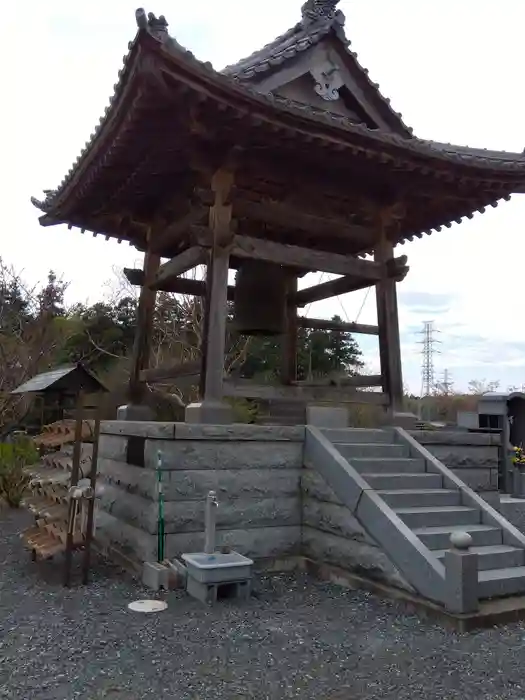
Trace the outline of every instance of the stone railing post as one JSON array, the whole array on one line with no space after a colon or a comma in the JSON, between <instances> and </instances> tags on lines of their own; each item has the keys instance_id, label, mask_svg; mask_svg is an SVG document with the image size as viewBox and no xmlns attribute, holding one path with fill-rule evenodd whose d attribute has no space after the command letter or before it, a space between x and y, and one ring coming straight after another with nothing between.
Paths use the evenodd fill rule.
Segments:
<instances>
[{"instance_id":1,"label":"stone railing post","mask_svg":"<svg viewBox=\"0 0 525 700\"><path fill-rule=\"evenodd\" d=\"M454 532L450 537L451 548L445 552L444 562L445 566L445 584L446 588L445 605L446 609L454 613L470 613L475 612L479 609L478 590L478 555L470 550L473 541L471 535L466 532Z\"/></svg>"},{"instance_id":2,"label":"stone railing post","mask_svg":"<svg viewBox=\"0 0 525 700\"><path fill-rule=\"evenodd\" d=\"M525 495L525 464L517 462L519 463L513 463L512 476L512 496L516 498L523 498Z\"/></svg>"}]
</instances>

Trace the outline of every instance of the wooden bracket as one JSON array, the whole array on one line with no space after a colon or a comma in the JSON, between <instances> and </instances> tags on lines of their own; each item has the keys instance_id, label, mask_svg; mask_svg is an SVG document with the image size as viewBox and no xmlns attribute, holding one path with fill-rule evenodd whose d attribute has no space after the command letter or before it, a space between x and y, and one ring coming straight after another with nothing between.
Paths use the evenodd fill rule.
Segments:
<instances>
[{"instance_id":1,"label":"wooden bracket","mask_svg":"<svg viewBox=\"0 0 525 700\"><path fill-rule=\"evenodd\" d=\"M213 234L214 245L220 248L224 248L231 244L233 240L233 233L231 228L232 210L232 205L230 201L230 196L234 181L234 175L232 170L226 169L219 169L213 174L211 182L211 188L215 196L214 204L209 208L209 227Z\"/></svg>"}]
</instances>

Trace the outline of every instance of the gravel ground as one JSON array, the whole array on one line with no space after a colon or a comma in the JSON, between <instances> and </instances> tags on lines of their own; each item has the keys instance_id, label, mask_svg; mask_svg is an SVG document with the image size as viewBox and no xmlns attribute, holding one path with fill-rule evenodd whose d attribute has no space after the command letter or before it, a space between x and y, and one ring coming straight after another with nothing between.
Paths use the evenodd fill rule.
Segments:
<instances>
[{"instance_id":1,"label":"gravel ground","mask_svg":"<svg viewBox=\"0 0 525 700\"><path fill-rule=\"evenodd\" d=\"M245 604L221 603L212 610L178 592L166 594L169 608L160 614L143 615L127 610L128 602L150 596L142 587L111 566L97 561L89 588L62 589L58 562L32 563L17 535L27 522L26 513L4 513L0 515L0 698L19 700L98 700L140 700L149 698L180 700L315 698L319 700L420 700L523 700L525 696L525 627L519 624L462 636L405 614L391 602L382 601L364 592L349 591L301 577L282 576L257 581L253 598Z\"/></svg>"}]
</instances>

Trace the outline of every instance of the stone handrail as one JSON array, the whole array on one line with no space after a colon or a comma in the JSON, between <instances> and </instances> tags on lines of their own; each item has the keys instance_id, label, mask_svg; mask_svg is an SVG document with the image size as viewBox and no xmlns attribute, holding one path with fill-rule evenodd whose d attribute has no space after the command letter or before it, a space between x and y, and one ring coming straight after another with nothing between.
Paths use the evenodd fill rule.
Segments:
<instances>
[{"instance_id":1,"label":"stone handrail","mask_svg":"<svg viewBox=\"0 0 525 700\"><path fill-rule=\"evenodd\" d=\"M320 474L366 531L378 544L411 585L424 597L440 603L446 603L445 570L444 564L433 554L352 466L350 461L346 459L318 428L311 426L306 426L304 459L305 465L314 469Z\"/></svg>"},{"instance_id":2,"label":"stone handrail","mask_svg":"<svg viewBox=\"0 0 525 700\"><path fill-rule=\"evenodd\" d=\"M504 543L520 548L525 549L525 535L507 520L484 499L468 486L447 467L422 445L411 435L401 427L394 427L394 434L397 441L408 446L412 456L424 459L427 465L427 471L430 470L443 476L445 486L459 490L461 494L462 501L465 505L469 504L481 511L483 523L494 525L502 530Z\"/></svg>"}]
</instances>

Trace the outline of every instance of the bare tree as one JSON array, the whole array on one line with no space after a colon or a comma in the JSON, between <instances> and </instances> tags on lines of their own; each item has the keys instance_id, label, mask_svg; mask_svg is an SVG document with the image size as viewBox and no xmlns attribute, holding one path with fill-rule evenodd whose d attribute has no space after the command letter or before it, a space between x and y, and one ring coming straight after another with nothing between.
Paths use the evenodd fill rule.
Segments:
<instances>
[{"instance_id":1,"label":"bare tree","mask_svg":"<svg viewBox=\"0 0 525 700\"><path fill-rule=\"evenodd\" d=\"M36 374L51 367L66 343L72 331L65 319L54 317L52 309L46 307L44 291L48 288L44 285L29 286L12 266L8 266L0 258L0 429L4 432L23 418L29 410L32 402L29 396L11 394L12 390Z\"/></svg>"},{"instance_id":2,"label":"bare tree","mask_svg":"<svg viewBox=\"0 0 525 700\"><path fill-rule=\"evenodd\" d=\"M180 363L193 362L200 359L203 341L204 321L204 304L201 298L193 296L160 292L157 297L151 350L150 367L155 368ZM245 361L249 348L250 339L228 331L227 344L227 352L225 360L225 371L228 375ZM138 288L130 284L119 268L113 270L115 278L106 284L109 294L106 298L110 305L115 305L126 297L138 298ZM186 382L163 383L167 390L185 396L187 401L196 398L196 385L181 387ZM189 273L193 279L202 279L203 271L198 268Z\"/></svg>"},{"instance_id":3,"label":"bare tree","mask_svg":"<svg viewBox=\"0 0 525 700\"><path fill-rule=\"evenodd\" d=\"M496 391L499 387L500 383L498 380L494 381L487 381L486 379L478 380L475 379L468 382L468 392L473 395L482 395L486 393Z\"/></svg>"}]
</instances>

